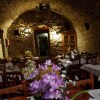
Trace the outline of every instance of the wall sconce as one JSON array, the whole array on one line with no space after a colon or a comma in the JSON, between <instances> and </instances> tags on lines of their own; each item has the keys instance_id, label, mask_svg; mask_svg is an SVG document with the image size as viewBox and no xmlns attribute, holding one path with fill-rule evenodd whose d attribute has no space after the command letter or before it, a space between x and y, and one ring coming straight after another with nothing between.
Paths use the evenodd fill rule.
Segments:
<instances>
[{"instance_id":1,"label":"wall sconce","mask_svg":"<svg viewBox=\"0 0 100 100\"><path fill-rule=\"evenodd\" d=\"M25 30L22 31L22 35L29 36L31 33L31 29L27 27L23 29Z\"/></svg>"},{"instance_id":2,"label":"wall sconce","mask_svg":"<svg viewBox=\"0 0 100 100\"><path fill-rule=\"evenodd\" d=\"M61 37L62 39L62 35L61 34L57 34L56 31L52 31L51 33L50 31L51 37L51 39L55 41L58 41Z\"/></svg>"}]
</instances>

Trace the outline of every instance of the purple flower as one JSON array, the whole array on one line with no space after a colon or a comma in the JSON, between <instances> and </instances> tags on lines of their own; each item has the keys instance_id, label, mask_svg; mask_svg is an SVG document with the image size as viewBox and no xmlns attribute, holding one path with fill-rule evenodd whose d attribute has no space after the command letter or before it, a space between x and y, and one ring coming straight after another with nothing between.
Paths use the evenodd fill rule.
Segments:
<instances>
[{"instance_id":1,"label":"purple flower","mask_svg":"<svg viewBox=\"0 0 100 100\"><path fill-rule=\"evenodd\" d=\"M58 77L57 76L53 71L52 73L48 73L44 75L42 75L43 82L47 84L51 82L56 78L54 77Z\"/></svg>"},{"instance_id":2,"label":"purple flower","mask_svg":"<svg viewBox=\"0 0 100 100\"><path fill-rule=\"evenodd\" d=\"M35 78L40 80L33 80L32 84L31 82L30 85L30 90L34 93L32 94L38 95L40 94L43 98L48 99L59 99L63 100L62 99L61 87L64 85L64 81L63 78L62 78L55 73L56 70L61 70L61 68L59 66L52 63L51 62L50 58L49 60L46 60L45 64L41 64L41 66L39 63L39 68L36 68L33 72L32 74L31 72L30 78ZM52 72L46 71L49 73L43 73L45 74L41 75L41 71L45 71L48 70L49 66L48 68L49 64L52 68L52 70L49 70ZM40 78L37 77L39 76ZM66 100L68 100L67 98Z\"/></svg>"},{"instance_id":3,"label":"purple flower","mask_svg":"<svg viewBox=\"0 0 100 100\"><path fill-rule=\"evenodd\" d=\"M56 71L57 70L61 70L61 68L57 65L53 64L52 67L53 65L53 70Z\"/></svg>"},{"instance_id":4,"label":"purple flower","mask_svg":"<svg viewBox=\"0 0 100 100\"><path fill-rule=\"evenodd\" d=\"M40 72L38 71L40 70L36 69L32 72L34 73L31 73L29 77L32 78L36 77L36 75Z\"/></svg>"},{"instance_id":5,"label":"purple flower","mask_svg":"<svg viewBox=\"0 0 100 100\"><path fill-rule=\"evenodd\" d=\"M47 65L40 65L39 63L39 69L43 70L47 70Z\"/></svg>"},{"instance_id":6,"label":"purple flower","mask_svg":"<svg viewBox=\"0 0 100 100\"><path fill-rule=\"evenodd\" d=\"M59 90L55 90L51 92L49 91L47 91L45 95L43 97L46 99L55 99L53 98L58 99L62 99L62 96L60 91Z\"/></svg>"},{"instance_id":7,"label":"purple flower","mask_svg":"<svg viewBox=\"0 0 100 100\"><path fill-rule=\"evenodd\" d=\"M44 92L48 90L49 86L49 85L44 83L42 79L41 81L40 86L41 87L41 91Z\"/></svg>"},{"instance_id":8,"label":"purple flower","mask_svg":"<svg viewBox=\"0 0 100 100\"><path fill-rule=\"evenodd\" d=\"M48 65L52 65L50 58L49 60L45 60L47 61L43 64Z\"/></svg>"},{"instance_id":9,"label":"purple flower","mask_svg":"<svg viewBox=\"0 0 100 100\"><path fill-rule=\"evenodd\" d=\"M36 80L31 83L30 84L30 90L34 93L38 92L41 88L41 80L38 81Z\"/></svg>"},{"instance_id":10,"label":"purple flower","mask_svg":"<svg viewBox=\"0 0 100 100\"><path fill-rule=\"evenodd\" d=\"M55 79L50 82L50 85L52 89L60 89L58 88L62 86L63 84L64 86L64 80L63 79L59 77L55 77Z\"/></svg>"}]
</instances>

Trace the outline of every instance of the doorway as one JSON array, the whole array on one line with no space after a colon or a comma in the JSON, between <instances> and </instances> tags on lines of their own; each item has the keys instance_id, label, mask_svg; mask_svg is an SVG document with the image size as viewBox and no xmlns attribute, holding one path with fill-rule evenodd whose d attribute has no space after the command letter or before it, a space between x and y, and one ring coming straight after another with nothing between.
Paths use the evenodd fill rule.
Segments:
<instances>
[{"instance_id":1,"label":"doorway","mask_svg":"<svg viewBox=\"0 0 100 100\"><path fill-rule=\"evenodd\" d=\"M49 39L49 30L36 30L34 31L35 37L36 50L39 51L37 53L40 58L48 58L49 56L49 44L50 46Z\"/></svg>"}]
</instances>

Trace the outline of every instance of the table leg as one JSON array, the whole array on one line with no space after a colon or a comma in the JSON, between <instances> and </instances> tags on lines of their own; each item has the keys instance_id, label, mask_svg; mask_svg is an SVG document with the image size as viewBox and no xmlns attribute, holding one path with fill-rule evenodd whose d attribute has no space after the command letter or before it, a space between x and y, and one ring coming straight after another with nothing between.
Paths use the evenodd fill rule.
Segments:
<instances>
[{"instance_id":1,"label":"table leg","mask_svg":"<svg viewBox=\"0 0 100 100\"><path fill-rule=\"evenodd\" d=\"M90 74L90 84L92 89L94 89L94 76L91 72Z\"/></svg>"}]
</instances>

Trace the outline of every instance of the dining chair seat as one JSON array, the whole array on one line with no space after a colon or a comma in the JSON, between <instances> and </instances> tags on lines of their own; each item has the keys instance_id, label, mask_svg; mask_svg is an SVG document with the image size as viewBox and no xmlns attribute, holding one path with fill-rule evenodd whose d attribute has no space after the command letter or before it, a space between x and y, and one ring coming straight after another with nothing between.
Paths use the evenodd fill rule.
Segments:
<instances>
[{"instance_id":1,"label":"dining chair seat","mask_svg":"<svg viewBox=\"0 0 100 100\"><path fill-rule=\"evenodd\" d=\"M7 100L28 100L28 98L24 96L18 96L10 98Z\"/></svg>"}]
</instances>

